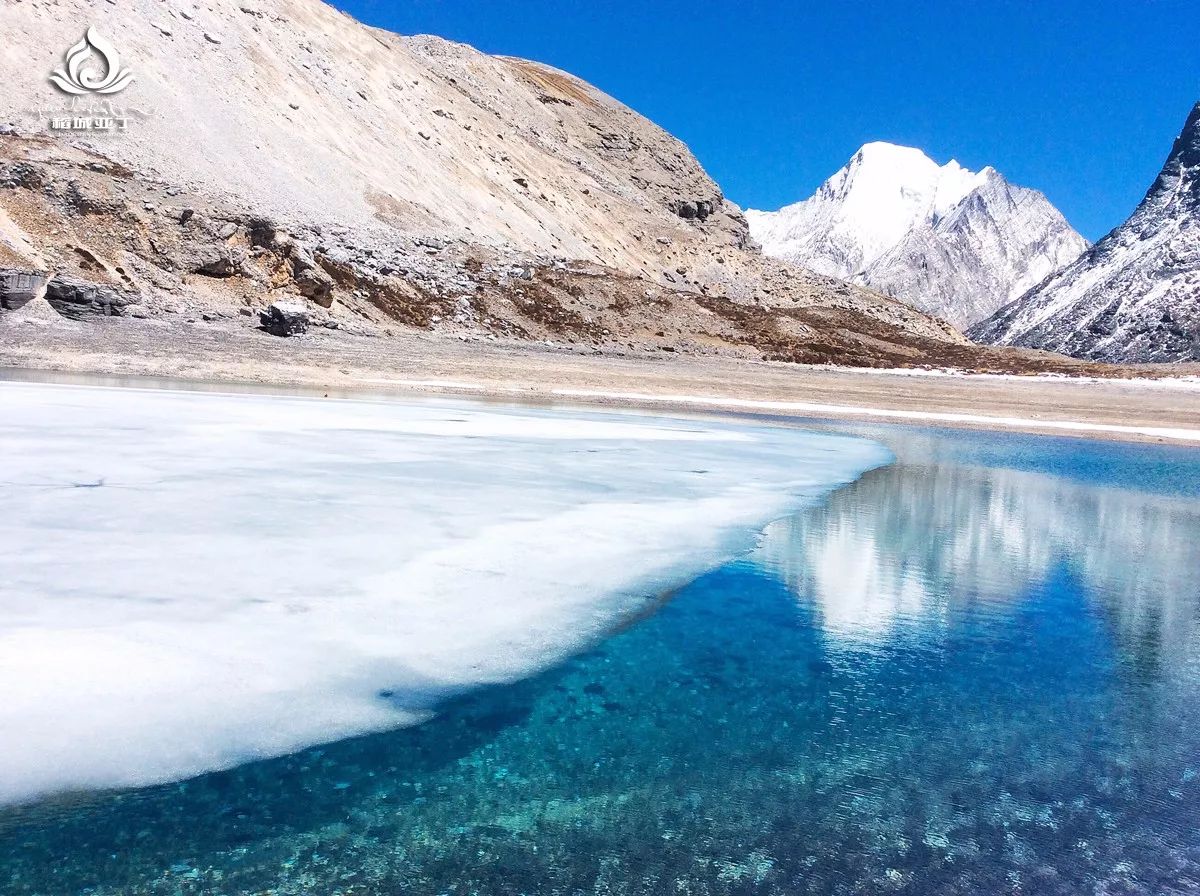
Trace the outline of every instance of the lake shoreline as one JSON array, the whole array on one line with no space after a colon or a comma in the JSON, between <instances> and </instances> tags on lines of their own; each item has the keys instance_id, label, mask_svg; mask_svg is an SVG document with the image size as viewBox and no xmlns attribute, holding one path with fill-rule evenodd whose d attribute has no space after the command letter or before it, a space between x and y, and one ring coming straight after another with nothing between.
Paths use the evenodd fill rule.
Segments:
<instances>
[{"instance_id":1,"label":"lake shoreline","mask_svg":"<svg viewBox=\"0 0 1200 896\"><path fill-rule=\"evenodd\" d=\"M1062 435L1137 442L1200 444L1200 380L1194 365L1181 366L1179 378L1109 379L974 374L935 370L877 370L805 366L714 357L596 353L590 350L520 342L474 341L423 335L385 340L326 333L286 340L259 333L235 332L223 324L165 325L156 322L102 321L85 325L6 326L0 334L0 368L19 378L112 377L143 385L159 379L243 389L281 387L337 397L453 396L518 403L583 405L670 413L880 422Z\"/></svg>"}]
</instances>

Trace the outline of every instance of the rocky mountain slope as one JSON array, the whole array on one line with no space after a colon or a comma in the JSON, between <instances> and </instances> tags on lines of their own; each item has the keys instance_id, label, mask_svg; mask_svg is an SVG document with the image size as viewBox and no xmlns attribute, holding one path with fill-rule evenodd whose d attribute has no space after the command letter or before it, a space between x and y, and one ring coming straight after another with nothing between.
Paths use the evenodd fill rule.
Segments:
<instances>
[{"instance_id":1,"label":"rocky mountain slope","mask_svg":"<svg viewBox=\"0 0 1200 896\"><path fill-rule=\"evenodd\" d=\"M1194 106L1158 177L1129 220L1103 238L1075 262L971 330L974 337L984 342L1044 348L1090 359L1133 362L1171 362L1200 360L1200 105Z\"/></svg>"},{"instance_id":2,"label":"rocky mountain slope","mask_svg":"<svg viewBox=\"0 0 1200 896\"><path fill-rule=\"evenodd\" d=\"M13 0L0 6L0 73L7 88L0 97L0 266L45 273L55 309L83 319L94 313L180 320L247 318L274 298L303 300L317 324L376 337L418 328L468 339L535 339L601 350L631 348L861 364L936 363L941 351L968 345L961 333L884 296L766 258L752 246L745 220L680 142L613 99L571 76L536 63L490 55L433 37L404 37L364 26L318 0L242 0L198 5L182 0ZM70 75L68 54L92 25L96 40L82 43L80 75L100 84L109 72L97 48L109 47L133 79L115 95L68 96L49 82L52 71ZM122 120L126 127L104 132L56 129L59 118L82 113Z\"/></svg>"},{"instance_id":3,"label":"rocky mountain slope","mask_svg":"<svg viewBox=\"0 0 1200 896\"><path fill-rule=\"evenodd\" d=\"M918 149L873 142L862 147L846 165L822 185L813 197L775 212L747 211L751 232L768 255L802 264L815 271L864 284L962 327L977 322L1076 258L1088 245L1041 193L1011 184L992 167L973 173L953 161L940 167Z\"/></svg>"}]
</instances>

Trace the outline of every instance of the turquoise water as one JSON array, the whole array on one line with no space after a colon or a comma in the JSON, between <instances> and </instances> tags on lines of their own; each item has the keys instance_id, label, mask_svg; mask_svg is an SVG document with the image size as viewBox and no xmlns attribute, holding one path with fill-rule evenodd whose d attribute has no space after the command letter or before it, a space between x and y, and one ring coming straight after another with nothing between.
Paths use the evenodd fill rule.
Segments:
<instances>
[{"instance_id":1,"label":"turquoise water","mask_svg":"<svg viewBox=\"0 0 1200 896\"><path fill-rule=\"evenodd\" d=\"M165 786L64 798L0 812L0 892L7 894L736 894L1162 894L1200 891L1200 451L1036 438L858 427L893 448L899 460L836 493L824 505L771 525L754 554L705 576L664 600L657 610L548 672L516 684L463 694L418 728L362 737Z\"/></svg>"}]
</instances>

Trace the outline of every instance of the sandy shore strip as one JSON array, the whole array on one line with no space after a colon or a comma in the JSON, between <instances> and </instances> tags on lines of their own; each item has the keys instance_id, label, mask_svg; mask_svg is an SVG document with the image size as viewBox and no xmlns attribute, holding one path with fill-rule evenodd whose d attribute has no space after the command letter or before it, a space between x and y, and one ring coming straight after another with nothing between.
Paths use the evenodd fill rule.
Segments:
<instances>
[{"instance_id":1,"label":"sandy shore strip","mask_svg":"<svg viewBox=\"0 0 1200 896\"><path fill-rule=\"evenodd\" d=\"M934 424L941 426L974 426L992 429L1009 429L1029 432L1043 430L1105 436L1145 437L1151 439L1200 443L1200 429L1110 424L1077 421L909 410L790 401L764 401L751 399L688 395L676 395L569 389L551 389L551 396L569 401L595 402L642 407L663 406L668 409L711 410L758 413L785 416L852 418ZM387 385L426 391L475 394L482 396L525 394L522 390L509 390L502 393L486 384L445 381L412 381L379 379L363 381L371 385Z\"/></svg>"},{"instance_id":2,"label":"sandy shore strip","mask_svg":"<svg viewBox=\"0 0 1200 896\"><path fill-rule=\"evenodd\" d=\"M1180 370L1180 378L1167 381L1111 380L952 374L936 371L873 371L666 354L606 354L550 348L523 342L466 342L431 335L375 340L329 332L286 341L240 327L105 320L76 326L5 326L0 329L0 367L38 379L38 372L129 378L131 383L154 377L211 384L299 387L329 396L443 394L522 402L565 403L671 411L804 418L816 417L1069 435L1130 441L1200 444L1200 384L1194 364Z\"/></svg>"}]
</instances>

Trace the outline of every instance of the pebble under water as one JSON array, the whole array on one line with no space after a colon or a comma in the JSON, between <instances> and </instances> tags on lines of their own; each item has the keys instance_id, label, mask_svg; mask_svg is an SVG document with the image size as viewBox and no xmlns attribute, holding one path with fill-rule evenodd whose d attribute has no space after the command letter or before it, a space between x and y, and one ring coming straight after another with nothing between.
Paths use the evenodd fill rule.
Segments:
<instances>
[{"instance_id":1,"label":"pebble under water","mask_svg":"<svg viewBox=\"0 0 1200 896\"><path fill-rule=\"evenodd\" d=\"M665 600L658 610L556 668L515 684L463 694L421 726L354 739L173 784L118 793L71 796L0 812L0 892L7 894L704 894L1200 894L1200 452L1075 441L879 429L862 431L892 445L900 460L835 493L825 504L770 526L755 554L708 574Z\"/></svg>"}]
</instances>

